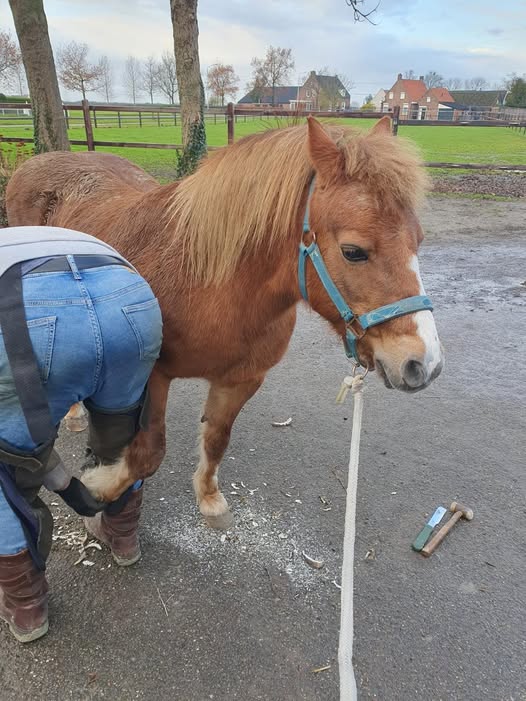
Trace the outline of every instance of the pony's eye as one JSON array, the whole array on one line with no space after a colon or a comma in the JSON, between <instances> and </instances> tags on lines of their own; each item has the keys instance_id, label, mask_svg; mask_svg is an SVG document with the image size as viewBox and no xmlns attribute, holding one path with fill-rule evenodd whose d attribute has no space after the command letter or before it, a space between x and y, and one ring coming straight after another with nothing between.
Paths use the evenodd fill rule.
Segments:
<instances>
[{"instance_id":1,"label":"pony's eye","mask_svg":"<svg viewBox=\"0 0 526 701\"><path fill-rule=\"evenodd\" d=\"M353 263L357 263L366 262L368 259L368 254L363 249L356 246L343 246L341 249L342 253L346 260Z\"/></svg>"}]
</instances>

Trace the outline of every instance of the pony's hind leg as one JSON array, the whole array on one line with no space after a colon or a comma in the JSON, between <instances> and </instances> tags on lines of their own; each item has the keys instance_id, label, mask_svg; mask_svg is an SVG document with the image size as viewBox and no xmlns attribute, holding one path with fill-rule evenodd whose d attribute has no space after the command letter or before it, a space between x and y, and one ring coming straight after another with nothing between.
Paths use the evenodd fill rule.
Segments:
<instances>
[{"instance_id":1,"label":"pony's hind leg","mask_svg":"<svg viewBox=\"0 0 526 701\"><path fill-rule=\"evenodd\" d=\"M116 500L126 489L137 481L151 476L159 467L163 459L165 451L165 415L170 379L155 367L149 381L149 392L150 398L149 415L145 429L141 429L122 452L119 458L113 461L104 461L95 467L89 468L84 471L81 480L97 499L108 502Z\"/></svg>"},{"instance_id":2,"label":"pony's hind leg","mask_svg":"<svg viewBox=\"0 0 526 701\"><path fill-rule=\"evenodd\" d=\"M67 429L72 432L80 432L85 430L88 426L88 421L85 410L80 402L73 405L68 412L64 419L64 422Z\"/></svg>"},{"instance_id":3,"label":"pony's hind leg","mask_svg":"<svg viewBox=\"0 0 526 701\"><path fill-rule=\"evenodd\" d=\"M232 426L240 410L261 386L264 376L249 381L236 384L223 384L213 382L210 387L202 419L202 430L200 440L200 461L193 478L194 489L200 509L208 525L217 528L226 528L232 523L232 517L226 500L218 488L217 471L221 460L228 445Z\"/></svg>"}]
</instances>

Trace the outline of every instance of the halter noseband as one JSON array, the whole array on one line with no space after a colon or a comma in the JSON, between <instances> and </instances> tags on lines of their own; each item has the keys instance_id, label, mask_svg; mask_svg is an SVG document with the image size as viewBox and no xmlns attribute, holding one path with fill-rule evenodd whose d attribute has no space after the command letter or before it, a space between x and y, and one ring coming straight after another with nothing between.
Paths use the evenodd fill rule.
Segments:
<instances>
[{"instance_id":1,"label":"halter noseband","mask_svg":"<svg viewBox=\"0 0 526 701\"><path fill-rule=\"evenodd\" d=\"M308 302L308 296L306 282L306 262L309 257L317 274L326 291L345 323L346 331L344 345L347 357L354 359L357 363L361 364L357 351L357 341L363 337L368 328L405 315L425 310L433 311L433 306L429 297L422 295L405 298L397 302L383 306L361 315L356 316L345 301L329 274L316 241L315 233L311 232L313 241L308 246L301 240L300 247L298 269L299 286L302 297ZM303 235L311 231L309 222L310 201L314 188L314 178L310 185L303 225Z\"/></svg>"}]
</instances>

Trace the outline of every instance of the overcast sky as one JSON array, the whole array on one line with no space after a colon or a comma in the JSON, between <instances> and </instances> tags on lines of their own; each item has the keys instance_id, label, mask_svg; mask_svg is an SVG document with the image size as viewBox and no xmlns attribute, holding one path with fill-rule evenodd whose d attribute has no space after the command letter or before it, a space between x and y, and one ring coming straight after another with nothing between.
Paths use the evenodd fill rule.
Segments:
<instances>
[{"instance_id":1,"label":"overcast sky","mask_svg":"<svg viewBox=\"0 0 526 701\"><path fill-rule=\"evenodd\" d=\"M356 85L351 91L353 101L363 102L364 95L392 86L397 73L412 69L419 75L433 69L445 77L469 78L482 75L492 84L513 72L526 73L526 3L522 0L441 0L382 0L374 18L376 26L354 22L351 10L344 0L214 0L199 0L200 52L202 70L217 62L232 63L241 79L242 93L250 75L250 59L255 56L263 56L269 44L291 48L297 65L290 77L290 84L296 84L306 72L326 66L349 77ZM173 48L169 7L169 0L44 0L54 50L62 44L73 39L90 45L93 60L105 53L115 63L116 98L127 99L121 84L122 63L128 54L143 58ZM13 29L12 20L6 1L0 5L0 27ZM376 0L366 0L365 7L373 9Z\"/></svg>"}]
</instances>

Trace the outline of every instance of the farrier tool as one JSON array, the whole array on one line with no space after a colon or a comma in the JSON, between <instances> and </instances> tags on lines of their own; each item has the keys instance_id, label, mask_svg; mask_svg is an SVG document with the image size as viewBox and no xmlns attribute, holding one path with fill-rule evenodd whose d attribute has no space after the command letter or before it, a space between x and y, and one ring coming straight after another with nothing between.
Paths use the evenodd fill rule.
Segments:
<instances>
[{"instance_id":1,"label":"farrier tool","mask_svg":"<svg viewBox=\"0 0 526 701\"><path fill-rule=\"evenodd\" d=\"M417 536L412 544L412 548L416 551L421 551L426 544L435 526L439 524L446 512L446 508L439 506Z\"/></svg>"},{"instance_id":2,"label":"farrier tool","mask_svg":"<svg viewBox=\"0 0 526 701\"><path fill-rule=\"evenodd\" d=\"M454 514L448 521L429 542L421 551L422 555L429 557L446 536L453 527L457 521L464 517L468 521L472 520L474 515L472 510L458 502L454 501L448 509Z\"/></svg>"}]
</instances>

